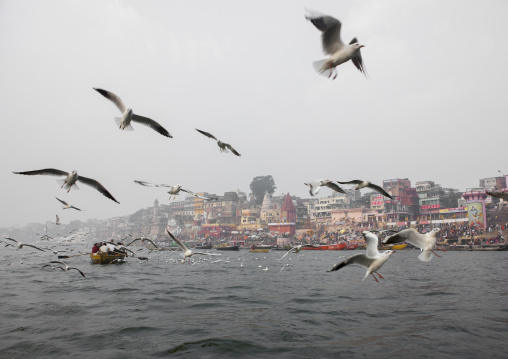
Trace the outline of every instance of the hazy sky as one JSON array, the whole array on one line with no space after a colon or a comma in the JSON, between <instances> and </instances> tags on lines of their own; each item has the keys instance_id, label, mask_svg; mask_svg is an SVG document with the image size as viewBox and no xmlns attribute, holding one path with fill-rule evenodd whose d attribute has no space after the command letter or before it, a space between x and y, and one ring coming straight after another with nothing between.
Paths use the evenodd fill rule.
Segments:
<instances>
[{"instance_id":1,"label":"hazy sky","mask_svg":"<svg viewBox=\"0 0 508 359\"><path fill-rule=\"evenodd\" d=\"M478 179L498 175L498 170L508 173L505 150L507 101L508 1L378 1L107 1L46 1L0 0L0 117L3 125L0 134L1 165L0 170L0 227L53 220L58 213L62 221L100 219L129 214L152 205L155 199L167 205L170 197L164 189L138 186L133 180L180 185L193 191L220 194L237 188L248 193L253 177L272 174L278 189L274 192L310 197L304 182L324 177L333 180L369 179L380 184L384 178L409 178L412 182L428 180L461 190L478 186ZM335 82L314 72L312 62L325 57L321 49L320 33L304 16L306 7L334 16L342 22L342 40L347 43L355 36L365 45L362 54L370 79L365 78L350 62L339 66ZM169 140L144 125L134 124L134 132L119 131L112 118L121 114L112 103L93 90L93 86L115 92L134 112L158 121L175 137ZM121 204L115 203L86 185L67 193L50 176L20 176L11 172L55 168L94 178L101 182ZM196 127L232 144L243 155L221 154L215 142L196 132ZM86 211L62 210L56 196ZM328 196L331 190L323 189L318 196Z\"/></svg>"}]
</instances>

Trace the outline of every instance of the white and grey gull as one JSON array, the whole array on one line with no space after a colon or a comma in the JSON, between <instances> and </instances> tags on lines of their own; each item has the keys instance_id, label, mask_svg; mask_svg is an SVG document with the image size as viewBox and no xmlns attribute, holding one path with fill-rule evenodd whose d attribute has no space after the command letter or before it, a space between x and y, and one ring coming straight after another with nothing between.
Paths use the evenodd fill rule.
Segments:
<instances>
[{"instance_id":1,"label":"white and grey gull","mask_svg":"<svg viewBox=\"0 0 508 359\"><path fill-rule=\"evenodd\" d=\"M385 238L381 243L387 244L391 244L403 242L407 242L414 245L421 249L422 253L417 257L422 261L427 262L431 260L433 254L439 257L441 257L432 250L437 249L445 251L436 247L437 238L436 235L440 230L439 228L435 228L428 232L424 234L420 233L413 228L409 228L400 231L393 235Z\"/></svg>"},{"instance_id":2,"label":"white and grey gull","mask_svg":"<svg viewBox=\"0 0 508 359\"><path fill-rule=\"evenodd\" d=\"M96 189L105 196L110 199L117 203L119 203L107 190L104 186L94 179L82 176L78 176L77 171L67 172L60 170L52 168L48 168L44 169L38 170L19 172L12 172L16 174L27 175L45 175L62 177L65 176L65 179L57 180L58 183L61 184L61 188L66 188L68 193L71 188L79 189L76 182L82 183Z\"/></svg>"},{"instance_id":3,"label":"white and grey gull","mask_svg":"<svg viewBox=\"0 0 508 359\"><path fill-rule=\"evenodd\" d=\"M315 25L315 27L322 32L322 41L323 51L331 56L323 60L313 62L315 70L319 73L329 77L333 76L334 80L337 76L336 67L341 64L351 60L358 70L367 76L367 74L361 54L360 49L366 45L359 44L356 37L351 40L349 44L344 44L341 39L341 22L337 19L331 16L312 10L306 9L307 13L304 17Z\"/></svg>"},{"instance_id":4,"label":"white and grey gull","mask_svg":"<svg viewBox=\"0 0 508 359\"><path fill-rule=\"evenodd\" d=\"M327 179L318 179L304 184L310 187L310 188L309 192L311 196L315 196L319 191L322 186L325 186L332 189L333 190L342 193L346 193L342 188L335 183Z\"/></svg>"},{"instance_id":5,"label":"white and grey gull","mask_svg":"<svg viewBox=\"0 0 508 359\"><path fill-rule=\"evenodd\" d=\"M230 151L237 156L241 156L241 154L236 151L230 144L223 142L222 141L218 139L210 133L197 129L196 129L198 132L204 135L217 141L217 145L219 146L220 150L220 152L228 153L230 149Z\"/></svg>"},{"instance_id":6,"label":"white and grey gull","mask_svg":"<svg viewBox=\"0 0 508 359\"><path fill-rule=\"evenodd\" d=\"M124 104L120 97L113 93L109 91L98 88L93 88L98 92L113 103L119 109L122 114L122 117L115 117L115 121L121 130L133 131L133 127L131 126L131 122L135 122L149 127L156 131L162 135L167 137L172 138L169 132L161 125L157 122L149 118L134 114L131 108L127 108Z\"/></svg>"}]
</instances>

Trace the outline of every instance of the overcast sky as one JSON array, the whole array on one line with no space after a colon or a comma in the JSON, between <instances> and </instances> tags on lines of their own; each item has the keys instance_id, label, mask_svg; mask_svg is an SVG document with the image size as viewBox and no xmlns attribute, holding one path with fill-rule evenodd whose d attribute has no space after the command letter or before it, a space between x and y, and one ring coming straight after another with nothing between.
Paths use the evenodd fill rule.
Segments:
<instances>
[{"instance_id":1,"label":"overcast sky","mask_svg":"<svg viewBox=\"0 0 508 359\"><path fill-rule=\"evenodd\" d=\"M0 148L1 152L0 227L53 220L58 213L62 221L100 219L130 214L141 208L152 206L155 199L167 205L170 197L163 188L141 187L132 180L181 185L192 191L218 194L237 189L250 193L249 186L254 176L273 175L278 193L309 197L306 181L322 178L334 180L368 179L379 184L386 178L409 178L412 182L428 180L461 190L478 186L478 179L508 172L506 157L507 103L508 1L345 1L108 1L46 1L0 0ZM350 62L339 66L335 82L314 72L312 62L323 58L319 31L304 17L305 7L331 15L342 21L342 40L347 43L355 36L366 46L361 51L370 79L365 78ZM121 114L113 104L93 90L94 86L114 92L136 113L159 121L173 136L172 140L136 123L132 132L118 130L112 118ZM121 204L116 204L85 184L67 193L56 183L56 177L15 175L11 172L55 168L98 179ZM196 127L232 144L242 157L220 153L216 142L196 132ZM62 210L55 196L87 211ZM331 190L324 188L318 196L328 196Z\"/></svg>"}]
</instances>

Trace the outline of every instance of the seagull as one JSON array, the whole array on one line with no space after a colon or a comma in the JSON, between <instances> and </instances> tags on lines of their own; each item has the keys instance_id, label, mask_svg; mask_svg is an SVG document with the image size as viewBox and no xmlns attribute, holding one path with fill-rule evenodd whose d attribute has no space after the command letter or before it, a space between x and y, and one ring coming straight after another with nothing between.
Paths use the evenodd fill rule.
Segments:
<instances>
[{"instance_id":1,"label":"seagull","mask_svg":"<svg viewBox=\"0 0 508 359\"><path fill-rule=\"evenodd\" d=\"M302 249L303 248L313 247L317 247L317 246L309 244L304 244L306 245L298 245L291 248L278 260L282 260L285 256L291 252L295 253L299 253Z\"/></svg>"},{"instance_id":2,"label":"seagull","mask_svg":"<svg viewBox=\"0 0 508 359\"><path fill-rule=\"evenodd\" d=\"M326 186L330 188L335 191L342 193L346 193L342 188L333 182L327 179L319 179L304 184L310 187L310 192L311 196L315 196L319 191L321 187L322 186Z\"/></svg>"},{"instance_id":3,"label":"seagull","mask_svg":"<svg viewBox=\"0 0 508 359\"><path fill-rule=\"evenodd\" d=\"M217 139L216 137L209 133L198 129L195 129L199 132L204 135L217 141L217 143L220 149L220 152L224 152L226 153L230 152L227 150L231 150L231 152L237 156L241 156L231 145L223 142Z\"/></svg>"},{"instance_id":4,"label":"seagull","mask_svg":"<svg viewBox=\"0 0 508 359\"><path fill-rule=\"evenodd\" d=\"M117 203L119 203L99 182L93 179L81 176L78 176L77 171L73 170L73 171L69 173L56 169L50 168L45 169L31 171L19 172L12 172L16 174L29 175L39 175L62 176L66 176L66 178L58 181L62 185L61 188L66 188L68 193L72 187L79 189L76 184L77 181L86 185L93 187L105 196L109 198Z\"/></svg>"},{"instance_id":5,"label":"seagull","mask_svg":"<svg viewBox=\"0 0 508 359\"><path fill-rule=\"evenodd\" d=\"M157 122L149 118L141 116L134 114L131 108L127 108L119 97L113 93L99 88L93 88L98 92L106 98L113 102L120 111L122 113L122 117L115 117L115 121L118 126L122 130L132 131L131 121L139 123L149 127L156 131L162 135L167 137L172 138L169 132L162 126Z\"/></svg>"},{"instance_id":6,"label":"seagull","mask_svg":"<svg viewBox=\"0 0 508 359\"><path fill-rule=\"evenodd\" d=\"M65 206L61 207L64 209L75 209L79 211L80 211L82 210L78 208L68 204L68 203L56 197L55 198Z\"/></svg>"},{"instance_id":7,"label":"seagull","mask_svg":"<svg viewBox=\"0 0 508 359\"><path fill-rule=\"evenodd\" d=\"M280 272L282 272L282 270L286 267L292 266L294 265L288 263L286 264L281 268Z\"/></svg>"},{"instance_id":8,"label":"seagull","mask_svg":"<svg viewBox=\"0 0 508 359\"><path fill-rule=\"evenodd\" d=\"M184 259L184 262L186 258L189 258L189 264L190 262L190 257L194 255L194 254L205 255L221 255L219 254L215 254L200 252L195 252L189 249L177 238L170 232L166 228L166 230L169 235L177 244L182 250L184 252L180 255L182 255Z\"/></svg>"},{"instance_id":9,"label":"seagull","mask_svg":"<svg viewBox=\"0 0 508 359\"><path fill-rule=\"evenodd\" d=\"M30 244L25 244L18 241L14 239L7 237L3 237L6 239L12 241L16 243L16 247L18 250L23 248L24 247L31 247L36 249L40 251L44 251L44 250L40 248Z\"/></svg>"},{"instance_id":10,"label":"seagull","mask_svg":"<svg viewBox=\"0 0 508 359\"><path fill-rule=\"evenodd\" d=\"M58 215L56 215L56 221L52 224L56 225L60 225L61 223L60 224L60 219Z\"/></svg>"},{"instance_id":11,"label":"seagull","mask_svg":"<svg viewBox=\"0 0 508 359\"><path fill-rule=\"evenodd\" d=\"M61 261L51 261L48 263L57 263L61 264L65 266L66 267L61 269L64 269L66 271L73 269L78 271L84 278L86 278L85 274L79 269L74 267L69 267L68 265Z\"/></svg>"},{"instance_id":12,"label":"seagull","mask_svg":"<svg viewBox=\"0 0 508 359\"><path fill-rule=\"evenodd\" d=\"M134 182L135 182L141 185L151 187L166 187L171 189L167 192L171 195L174 195L174 199L175 199L177 194L181 191L188 193L197 198L200 198L206 200L216 200L216 199L198 195L191 191L183 188L180 184L173 185L159 184L155 184L143 181L134 180Z\"/></svg>"},{"instance_id":13,"label":"seagull","mask_svg":"<svg viewBox=\"0 0 508 359\"><path fill-rule=\"evenodd\" d=\"M490 196L500 198L504 200L504 201L508 201L508 192L504 191L486 191L486 194Z\"/></svg>"},{"instance_id":14,"label":"seagull","mask_svg":"<svg viewBox=\"0 0 508 359\"><path fill-rule=\"evenodd\" d=\"M350 180L352 181L343 182L337 181L338 183L343 184L356 184L355 190L358 190L367 187L372 189L378 192L384 196L389 198L393 200L394 198L381 187L371 183L369 180Z\"/></svg>"},{"instance_id":15,"label":"seagull","mask_svg":"<svg viewBox=\"0 0 508 359\"><path fill-rule=\"evenodd\" d=\"M54 270L55 269L60 269L64 271L66 270L62 267L58 266L52 266L51 264L47 264L43 266L42 267L42 268L49 267Z\"/></svg>"},{"instance_id":16,"label":"seagull","mask_svg":"<svg viewBox=\"0 0 508 359\"><path fill-rule=\"evenodd\" d=\"M414 245L420 248L422 252L418 257L421 261L428 262L432 259L432 254L436 255L437 257L441 257L435 253L432 249L437 249L445 251L436 247L436 243L437 239L436 235L440 230L439 228L435 228L428 233L422 234L418 232L412 228L401 230L401 231L393 235L386 238L382 241L385 244L390 244L397 243L405 241Z\"/></svg>"},{"instance_id":17,"label":"seagull","mask_svg":"<svg viewBox=\"0 0 508 359\"><path fill-rule=\"evenodd\" d=\"M379 281L373 273L378 274L379 278L384 279L377 271L380 269L394 251L388 250L382 253L378 252L378 237L370 231L363 231L362 233L367 243L367 249L365 254L357 254L347 258L342 262L336 264L329 270L326 272L336 271L348 265L355 265L367 268L366 276L361 280L364 281L370 273L375 279L377 283Z\"/></svg>"},{"instance_id":18,"label":"seagull","mask_svg":"<svg viewBox=\"0 0 508 359\"><path fill-rule=\"evenodd\" d=\"M340 38L341 26L341 22L332 16L326 15L313 10L306 9L307 13L304 17L313 23L317 29L322 32L322 41L323 51L331 56L323 60L315 61L313 64L316 71L330 78L334 74L333 81L337 76L336 67L341 64L351 60L358 70L368 77L363 61L360 49L366 45L359 44L356 37L352 39L348 45L345 45Z\"/></svg>"},{"instance_id":19,"label":"seagull","mask_svg":"<svg viewBox=\"0 0 508 359\"><path fill-rule=\"evenodd\" d=\"M158 249L157 245L151 240L148 238L144 237L140 237L133 240L129 243L124 246L128 246L134 242L140 240L144 245L145 241L146 241L150 242L154 247ZM116 245L118 245L119 244L114 244ZM115 243L111 243L113 244Z\"/></svg>"}]
</instances>

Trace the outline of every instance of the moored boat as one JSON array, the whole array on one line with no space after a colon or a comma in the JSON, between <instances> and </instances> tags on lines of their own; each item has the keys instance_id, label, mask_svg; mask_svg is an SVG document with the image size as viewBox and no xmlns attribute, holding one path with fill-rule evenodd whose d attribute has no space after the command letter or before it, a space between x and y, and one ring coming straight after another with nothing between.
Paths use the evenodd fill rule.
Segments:
<instances>
[{"instance_id":1,"label":"moored boat","mask_svg":"<svg viewBox=\"0 0 508 359\"><path fill-rule=\"evenodd\" d=\"M118 253L113 255L114 254L109 254L103 253L97 252L99 253L91 253L90 256L92 264L110 264L113 260L118 259L124 259L126 254L122 254Z\"/></svg>"},{"instance_id":2,"label":"moored boat","mask_svg":"<svg viewBox=\"0 0 508 359\"><path fill-rule=\"evenodd\" d=\"M358 246L358 244L347 244L345 248L343 249L346 250L355 250Z\"/></svg>"},{"instance_id":3,"label":"moored boat","mask_svg":"<svg viewBox=\"0 0 508 359\"><path fill-rule=\"evenodd\" d=\"M302 250L343 250L346 246L348 244L344 243L340 243L340 244L318 245L320 246L310 247L303 247Z\"/></svg>"},{"instance_id":4,"label":"moored boat","mask_svg":"<svg viewBox=\"0 0 508 359\"><path fill-rule=\"evenodd\" d=\"M237 246L229 246L225 245L227 246L217 246L216 249L219 250L239 250L239 246L235 245Z\"/></svg>"},{"instance_id":5,"label":"moored boat","mask_svg":"<svg viewBox=\"0 0 508 359\"><path fill-rule=\"evenodd\" d=\"M265 253L269 251L269 249L267 248L263 248L265 249L250 249L249 252L260 253Z\"/></svg>"},{"instance_id":6,"label":"moored boat","mask_svg":"<svg viewBox=\"0 0 508 359\"><path fill-rule=\"evenodd\" d=\"M210 244L206 245L198 245L193 248L197 249L212 249L212 245Z\"/></svg>"}]
</instances>

